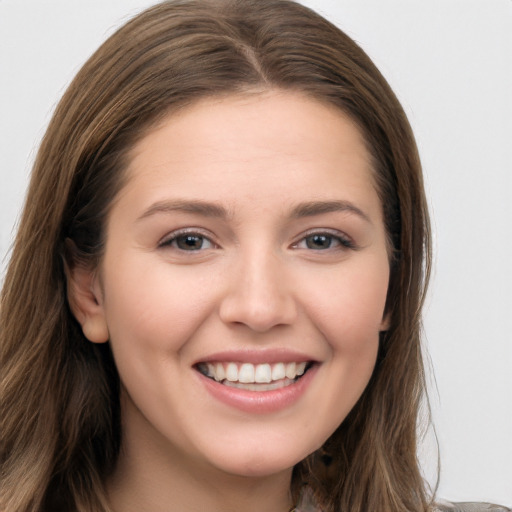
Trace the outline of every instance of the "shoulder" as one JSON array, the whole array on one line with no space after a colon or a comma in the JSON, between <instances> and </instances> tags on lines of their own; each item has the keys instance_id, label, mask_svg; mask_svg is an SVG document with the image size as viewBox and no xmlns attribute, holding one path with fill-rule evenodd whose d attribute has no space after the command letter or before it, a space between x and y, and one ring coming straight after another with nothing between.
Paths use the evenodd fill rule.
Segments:
<instances>
[{"instance_id":1,"label":"shoulder","mask_svg":"<svg viewBox=\"0 0 512 512\"><path fill-rule=\"evenodd\" d=\"M512 509L502 506L488 503L468 502L444 502L444 501L436 504L431 512L511 512Z\"/></svg>"}]
</instances>

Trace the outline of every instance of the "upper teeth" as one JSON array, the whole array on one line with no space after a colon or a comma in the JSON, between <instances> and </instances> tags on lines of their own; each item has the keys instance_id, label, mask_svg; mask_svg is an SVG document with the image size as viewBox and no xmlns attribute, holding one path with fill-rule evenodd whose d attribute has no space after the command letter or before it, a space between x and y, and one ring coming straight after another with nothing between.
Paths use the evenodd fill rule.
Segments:
<instances>
[{"instance_id":1,"label":"upper teeth","mask_svg":"<svg viewBox=\"0 0 512 512\"><path fill-rule=\"evenodd\" d=\"M226 379L231 382L252 383L268 383L286 378L289 379L294 379L305 372L306 362L297 363L293 362L289 363L261 364L254 365L250 363L244 363L242 364L233 362L223 363L208 363L199 365L201 371L210 377L220 382Z\"/></svg>"}]
</instances>

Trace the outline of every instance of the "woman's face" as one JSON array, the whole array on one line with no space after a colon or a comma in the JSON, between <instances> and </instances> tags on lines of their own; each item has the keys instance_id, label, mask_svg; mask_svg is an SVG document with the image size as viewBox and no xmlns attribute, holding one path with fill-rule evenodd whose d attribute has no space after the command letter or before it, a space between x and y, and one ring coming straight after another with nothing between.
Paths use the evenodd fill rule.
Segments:
<instances>
[{"instance_id":1,"label":"woman's face","mask_svg":"<svg viewBox=\"0 0 512 512\"><path fill-rule=\"evenodd\" d=\"M137 446L155 447L176 464L215 468L231 473L250 476L270 475L291 467L323 444L351 410L367 385L376 361L379 332L387 327L383 315L389 276L386 234L368 155L358 128L339 111L297 93L275 92L205 100L169 117L134 147L127 182L113 205L108 221L105 256L97 273L91 276L96 302L94 312L83 314L82 323L88 338L99 343L109 337L122 383L123 442L136 454Z\"/></svg>"}]
</instances>

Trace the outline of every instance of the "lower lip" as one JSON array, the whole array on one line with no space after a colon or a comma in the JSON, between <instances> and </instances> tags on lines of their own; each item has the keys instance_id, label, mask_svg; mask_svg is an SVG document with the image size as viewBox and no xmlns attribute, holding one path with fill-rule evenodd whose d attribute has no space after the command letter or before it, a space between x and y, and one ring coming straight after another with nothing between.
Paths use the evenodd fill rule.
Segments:
<instances>
[{"instance_id":1,"label":"lower lip","mask_svg":"<svg viewBox=\"0 0 512 512\"><path fill-rule=\"evenodd\" d=\"M314 365L300 378L292 384L285 387L269 391L251 391L227 386L205 376L198 372L198 375L209 393L217 399L227 405L245 412L262 414L274 412L284 409L294 404L306 391L310 383L314 377L319 365Z\"/></svg>"}]
</instances>

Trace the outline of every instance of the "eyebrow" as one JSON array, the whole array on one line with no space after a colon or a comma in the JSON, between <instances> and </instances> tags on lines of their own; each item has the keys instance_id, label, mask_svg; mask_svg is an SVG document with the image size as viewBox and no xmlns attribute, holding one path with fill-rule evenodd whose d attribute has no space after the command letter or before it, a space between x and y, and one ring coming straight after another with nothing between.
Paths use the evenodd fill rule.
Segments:
<instances>
[{"instance_id":1,"label":"eyebrow","mask_svg":"<svg viewBox=\"0 0 512 512\"><path fill-rule=\"evenodd\" d=\"M369 216L362 210L349 201L341 200L335 200L331 201L315 201L298 204L292 211L292 218L301 218L325 214L335 212L346 212L354 214L371 224L372 223Z\"/></svg>"},{"instance_id":2,"label":"eyebrow","mask_svg":"<svg viewBox=\"0 0 512 512\"><path fill-rule=\"evenodd\" d=\"M139 221L158 213L165 213L180 212L198 214L203 216L220 218L224 219L228 217L228 213L225 208L217 204L198 200L176 200L172 201L162 201L155 203L142 214L136 221Z\"/></svg>"},{"instance_id":3,"label":"eyebrow","mask_svg":"<svg viewBox=\"0 0 512 512\"><path fill-rule=\"evenodd\" d=\"M157 202L150 206L136 221L139 221L159 213L167 213L180 212L196 214L208 217L226 219L230 216L227 209L217 204L198 200L167 200ZM371 224L372 223L368 215L352 203L344 200L333 200L329 201L315 201L300 203L293 208L290 217L298 219L336 212L346 212L354 214Z\"/></svg>"}]
</instances>

